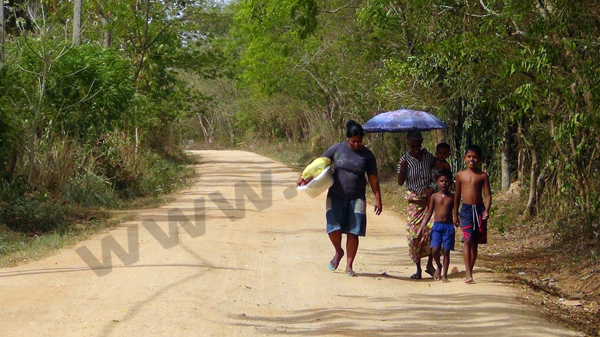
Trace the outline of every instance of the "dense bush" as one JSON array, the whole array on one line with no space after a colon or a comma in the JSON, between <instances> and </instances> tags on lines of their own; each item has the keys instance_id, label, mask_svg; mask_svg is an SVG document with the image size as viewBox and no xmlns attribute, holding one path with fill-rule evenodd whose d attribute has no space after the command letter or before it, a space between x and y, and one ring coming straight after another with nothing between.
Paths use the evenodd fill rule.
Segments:
<instances>
[{"instance_id":1,"label":"dense bush","mask_svg":"<svg viewBox=\"0 0 600 337\"><path fill-rule=\"evenodd\" d=\"M37 234L50 231L56 231L63 232L67 230L69 210L69 206L56 201L45 192L32 193L24 179L20 178L14 180L10 183L4 181L0 181L1 186L0 193L0 226L3 225L15 231Z\"/></svg>"}]
</instances>

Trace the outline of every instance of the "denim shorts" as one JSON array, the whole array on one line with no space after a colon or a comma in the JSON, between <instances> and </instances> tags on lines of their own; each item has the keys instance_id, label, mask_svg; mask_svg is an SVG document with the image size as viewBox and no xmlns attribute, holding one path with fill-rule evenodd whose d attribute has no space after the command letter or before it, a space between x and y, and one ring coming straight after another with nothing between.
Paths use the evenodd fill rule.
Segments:
<instances>
[{"instance_id":1,"label":"denim shorts","mask_svg":"<svg viewBox=\"0 0 600 337\"><path fill-rule=\"evenodd\" d=\"M346 198L338 196L330 192L327 197L326 206L327 234L336 231L340 231L347 234L349 233L359 236L365 236L366 232L366 213L365 215L366 201L365 196L361 196L356 198Z\"/></svg>"}]
</instances>

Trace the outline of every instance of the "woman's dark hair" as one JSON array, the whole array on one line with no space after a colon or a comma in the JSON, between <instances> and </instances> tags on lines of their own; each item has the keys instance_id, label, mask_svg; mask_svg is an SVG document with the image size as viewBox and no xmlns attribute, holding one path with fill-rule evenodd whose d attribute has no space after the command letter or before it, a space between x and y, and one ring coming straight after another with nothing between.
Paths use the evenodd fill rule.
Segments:
<instances>
[{"instance_id":1,"label":"woman's dark hair","mask_svg":"<svg viewBox=\"0 0 600 337\"><path fill-rule=\"evenodd\" d=\"M346 134L347 138L348 138L359 135L359 136L363 137L365 133L361 125L356 122L353 120L349 120L346 124L347 131Z\"/></svg>"},{"instance_id":2,"label":"woman's dark hair","mask_svg":"<svg viewBox=\"0 0 600 337\"><path fill-rule=\"evenodd\" d=\"M451 171L446 169L441 169L437 174L435 178L436 178L436 180L443 176L444 177L445 177L451 181L453 180L453 175Z\"/></svg>"}]
</instances>

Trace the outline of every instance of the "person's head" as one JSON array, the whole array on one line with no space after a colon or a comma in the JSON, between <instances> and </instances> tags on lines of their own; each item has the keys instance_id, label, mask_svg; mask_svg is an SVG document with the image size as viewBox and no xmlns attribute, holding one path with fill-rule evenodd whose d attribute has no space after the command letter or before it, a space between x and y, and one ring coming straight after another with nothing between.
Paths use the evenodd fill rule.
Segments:
<instances>
[{"instance_id":1,"label":"person's head","mask_svg":"<svg viewBox=\"0 0 600 337\"><path fill-rule=\"evenodd\" d=\"M361 125L354 121L350 119L346 124L347 129L346 134L350 148L354 151L360 150L363 146L362 144L362 140L365 133Z\"/></svg>"},{"instance_id":2,"label":"person's head","mask_svg":"<svg viewBox=\"0 0 600 337\"><path fill-rule=\"evenodd\" d=\"M450 155L451 149L449 144L445 143L438 143L436 147L436 157L441 161L445 161Z\"/></svg>"},{"instance_id":3,"label":"person's head","mask_svg":"<svg viewBox=\"0 0 600 337\"><path fill-rule=\"evenodd\" d=\"M448 191L450 188L452 184L453 180L453 175L451 171L446 169L444 169L439 171L436 177L437 184L439 187L441 191Z\"/></svg>"},{"instance_id":4,"label":"person's head","mask_svg":"<svg viewBox=\"0 0 600 337\"><path fill-rule=\"evenodd\" d=\"M417 152L421 150L423 139L420 131L409 131L407 134L407 140L410 148L412 152Z\"/></svg>"},{"instance_id":5,"label":"person's head","mask_svg":"<svg viewBox=\"0 0 600 337\"><path fill-rule=\"evenodd\" d=\"M467 167L473 169L477 169L482 157L482 151L480 147L476 145L470 145L466 148L464 160L467 165Z\"/></svg>"}]
</instances>

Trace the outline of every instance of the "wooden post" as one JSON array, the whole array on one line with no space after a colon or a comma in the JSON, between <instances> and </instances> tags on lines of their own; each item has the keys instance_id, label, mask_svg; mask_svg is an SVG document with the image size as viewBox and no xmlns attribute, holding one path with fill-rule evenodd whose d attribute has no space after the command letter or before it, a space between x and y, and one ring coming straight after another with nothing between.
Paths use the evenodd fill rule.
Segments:
<instances>
[{"instance_id":1,"label":"wooden post","mask_svg":"<svg viewBox=\"0 0 600 337\"><path fill-rule=\"evenodd\" d=\"M82 0L74 0L74 9L73 30L73 40L74 44L78 45L80 42L81 34L80 36L81 16L81 10Z\"/></svg>"}]
</instances>

